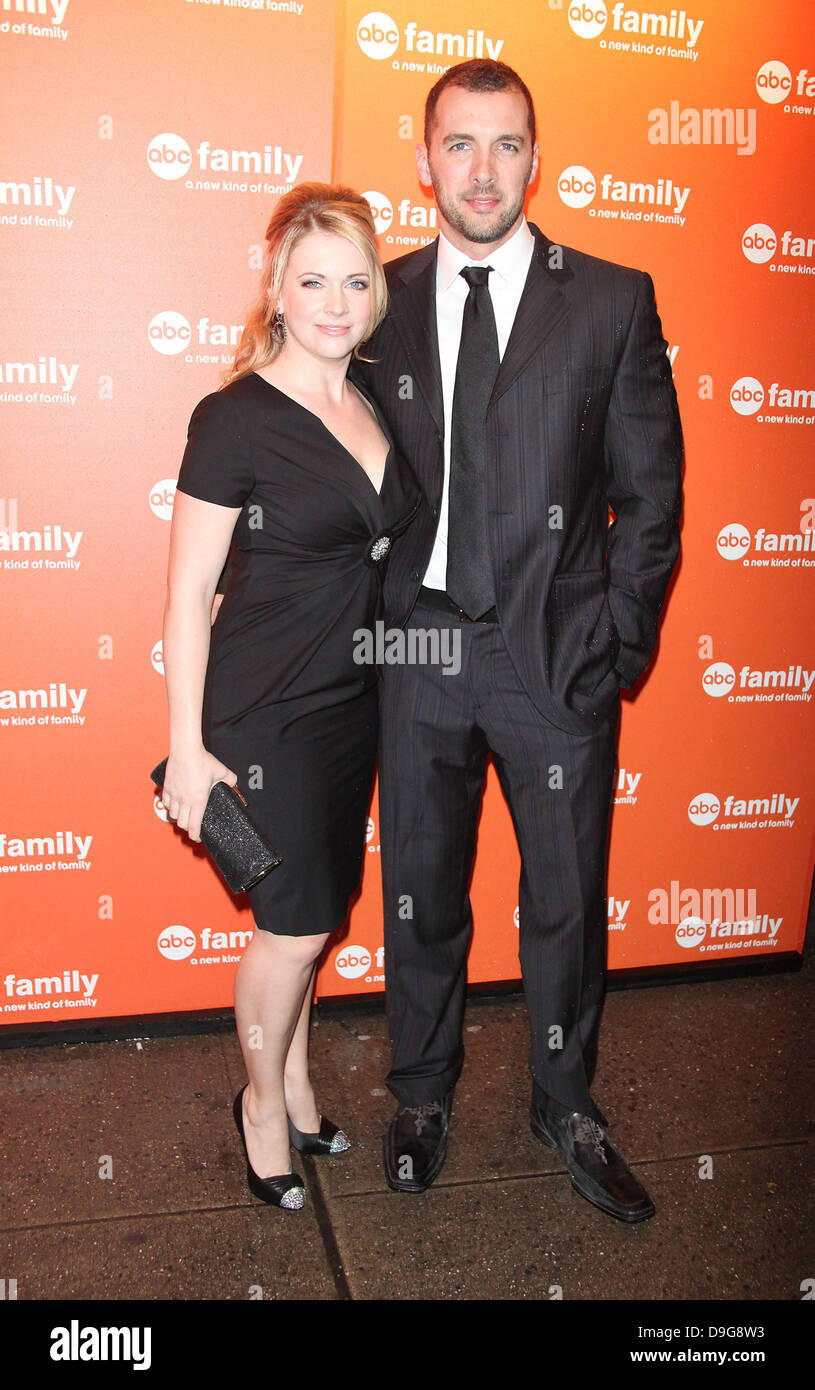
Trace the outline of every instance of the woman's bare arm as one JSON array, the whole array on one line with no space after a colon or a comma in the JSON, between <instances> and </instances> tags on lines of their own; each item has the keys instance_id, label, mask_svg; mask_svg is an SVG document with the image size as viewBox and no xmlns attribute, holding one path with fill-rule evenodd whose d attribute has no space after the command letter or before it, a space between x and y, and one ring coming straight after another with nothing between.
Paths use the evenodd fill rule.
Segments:
<instances>
[{"instance_id":1,"label":"woman's bare arm","mask_svg":"<svg viewBox=\"0 0 815 1390\"><path fill-rule=\"evenodd\" d=\"M234 785L237 777L204 748L201 725L204 682L209 652L212 608L215 588L224 564L240 508L223 506L198 499L180 491L176 492L171 532L163 638L164 663L170 722L169 755L162 798L170 817L195 840L200 840L200 823L211 786L220 779Z\"/></svg>"}]
</instances>

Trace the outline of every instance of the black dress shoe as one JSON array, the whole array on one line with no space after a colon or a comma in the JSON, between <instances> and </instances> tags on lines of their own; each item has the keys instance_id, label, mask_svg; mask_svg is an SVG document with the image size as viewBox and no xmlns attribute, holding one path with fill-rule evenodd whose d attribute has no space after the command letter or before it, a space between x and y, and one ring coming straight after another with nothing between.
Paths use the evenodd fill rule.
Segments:
<instances>
[{"instance_id":1,"label":"black dress shoe","mask_svg":"<svg viewBox=\"0 0 815 1390\"><path fill-rule=\"evenodd\" d=\"M344 1132L321 1115L319 1132L315 1133L300 1132L289 1118L288 1123L290 1139L294 1148L300 1152L311 1155L339 1154L346 1151L351 1147L350 1142Z\"/></svg>"},{"instance_id":2,"label":"black dress shoe","mask_svg":"<svg viewBox=\"0 0 815 1390\"><path fill-rule=\"evenodd\" d=\"M565 1106L557 1103L553 1106L547 1093L533 1079L532 1098L532 1111L536 1110L542 1114L545 1124L547 1115L551 1120L570 1112ZM607 1128L609 1122L597 1104L592 1100L593 1109L592 1116L602 1127Z\"/></svg>"},{"instance_id":3,"label":"black dress shoe","mask_svg":"<svg viewBox=\"0 0 815 1390\"><path fill-rule=\"evenodd\" d=\"M651 1200L602 1126L593 1119L576 1111L560 1118L533 1103L530 1114L531 1127L534 1134L551 1148L559 1148L564 1157L572 1185L577 1192L603 1211L625 1222L632 1223L642 1221L654 1215L655 1209Z\"/></svg>"},{"instance_id":4,"label":"black dress shoe","mask_svg":"<svg viewBox=\"0 0 815 1390\"><path fill-rule=\"evenodd\" d=\"M419 1193L425 1190L437 1176L445 1160L448 1128L452 1096L452 1091L440 1101L435 1101L416 1107L400 1106L390 1124L383 1141L385 1173L388 1185L392 1190L413 1193Z\"/></svg>"},{"instance_id":5,"label":"black dress shoe","mask_svg":"<svg viewBox=\"0 0 815 1390\"><path fill-rule=\"evenodd\" d=\"M243 1094L248 1087L244 1086L235 1098L233 1105L233 1115L243 1146L247 1164L247 1180L250 1191L262 1201L289 1210L299 1210L305 1205L305 1190L302 1177L293 1170L286 1174L262 1178L257 1174L250 1163L245 1137L243 1117Z\"/></svg>"}]
</instances>

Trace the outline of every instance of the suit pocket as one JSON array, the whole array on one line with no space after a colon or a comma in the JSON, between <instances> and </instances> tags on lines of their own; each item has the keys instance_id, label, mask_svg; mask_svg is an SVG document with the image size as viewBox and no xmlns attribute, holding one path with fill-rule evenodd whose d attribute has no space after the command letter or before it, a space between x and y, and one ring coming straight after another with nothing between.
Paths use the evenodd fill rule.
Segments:
<instances>
[{"instance_id":1,"label":"suit pocket","mask_svg":"<svg viewBox=\"0 0 815 1390\"><path fill-rule=\"evenodd\" d=\"M559 575L554 579L549 609L549 666L552 689L570 708L593 711L610 704L619 687L614 667L620 644L607 595L607 581L603 570L590 570Z\"/></svg>"}]
</instances>

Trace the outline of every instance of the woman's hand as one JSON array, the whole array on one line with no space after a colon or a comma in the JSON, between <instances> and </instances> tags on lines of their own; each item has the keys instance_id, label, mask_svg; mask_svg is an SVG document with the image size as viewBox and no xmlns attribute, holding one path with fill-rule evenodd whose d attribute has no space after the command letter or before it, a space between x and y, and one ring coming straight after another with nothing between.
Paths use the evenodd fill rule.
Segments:
<instances>
[{"instance_id":1,"label":"woman's hand","mask_svg":"<svg viewBox=\"0 0 815 1390\"><path fill-rule=\"evenodd\" d=\"M171 754L168 759L161 799L171 819L195 841L200 841L200 826L212 786L220 780L231 786L237 785L237 775L201 746L198 751L182 754Z\"/></svg>"}]
</instances>

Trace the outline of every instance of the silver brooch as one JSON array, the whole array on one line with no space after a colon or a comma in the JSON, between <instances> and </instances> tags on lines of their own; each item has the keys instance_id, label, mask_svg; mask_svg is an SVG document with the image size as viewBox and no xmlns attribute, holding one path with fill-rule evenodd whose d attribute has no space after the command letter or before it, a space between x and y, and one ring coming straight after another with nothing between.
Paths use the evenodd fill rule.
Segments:
<instances>
[{"instance_id":1,"label":"silver brooch","mask_svg":"<svg viewBox=\"0 0 815 1390\"><path fill-rule=\"evenodd\" d=\"M374 562L378 562L389 552L391 545L391 539L388 535L383 535L374 540L370 548L370 557Z\"/></svg>"}]
</instances>

